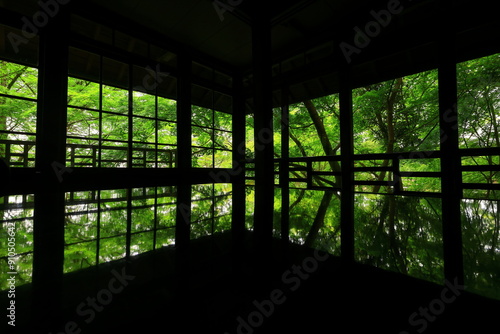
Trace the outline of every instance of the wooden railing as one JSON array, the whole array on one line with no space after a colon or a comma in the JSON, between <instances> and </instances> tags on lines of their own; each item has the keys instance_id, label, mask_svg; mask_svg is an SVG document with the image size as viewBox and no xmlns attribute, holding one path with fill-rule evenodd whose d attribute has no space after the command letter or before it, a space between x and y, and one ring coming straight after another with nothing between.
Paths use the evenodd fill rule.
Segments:
<instances>
[{"instance_id":1,"label":"wooden railing","mask_svg":"<svg viewBox=\"0 0 500 334\"><path fill-rule=\"evenodd\" d=\"M36 145L35 141L8 140L0 140L0 147L3 150L0 150L1 156L9 165L11 167L25 168L34 167L35 161L35 149Z\"/></svg>"},{"instance_id":2,"label":"wooden railing","mask_svg":"<svg viewBox=\"0 0 500 334\"><path fill-rule=\"evenodd\" d=\"M423 159L441 159L441 151L420 151L418 152L367 154L359 154L353 155L353 166L354 179L353 184L358 192L374 192L369 189L381 188L375 192L402 195L427 196L441 196L440 182L434 182L437 186L429 188L428 183L420 182L421 178L439 179L442 175L439 162L433 171L401 170L405 160L416 161ZM316 157L297 157L287 159L289 188L294 188L323 190L340 190L342 186L340 182L342 173L341 156L318 156ZM499 173L497 177L490 182L475 183L461 182L461 189L500 190L500 184L496 180L500 179L500 165L496 164L486 164L466 165L462 163L460 167L462 172L493 173ZM500 156L500 148L478 148L476 149L459 149L460 158L473 156L477 157ZM254 171L254 159L247 159L246 180L255 180ZM274 172L275 180L279 180L280 171L279 166L283 165L283 159L274 159L276 167ZM338 170L332 171L329 164L333 161L337 162ZM275 186L279 187L282 183L276 181ZM384 177L380 177L381 173L385 173ZM315 167L322 164L323 168ZM365 175L372 174L371 178Z\"/></svg>"},{"instance_id":3,"label":"wooden railing","mask_svg":"<svg viewBox=\"0 0 500 334\"><path fill-rule=\"evenodd\" d=\"M126 167L128 163L128 156L129 148L105 145L100 146L96 145L76 144L66 144L67 152L66 167L95 167L103 166L110 167ZM0 140L0 157L5 159L10 167L25 168L31 168L35 167L35 157L36 141L8 140ZM153 148L132 148L132 159L131 166L135 168L152 168L156 167L171 168L175 168L177 153L176 149L162 150L157 150Z\"/></svg>"}]
</instances>

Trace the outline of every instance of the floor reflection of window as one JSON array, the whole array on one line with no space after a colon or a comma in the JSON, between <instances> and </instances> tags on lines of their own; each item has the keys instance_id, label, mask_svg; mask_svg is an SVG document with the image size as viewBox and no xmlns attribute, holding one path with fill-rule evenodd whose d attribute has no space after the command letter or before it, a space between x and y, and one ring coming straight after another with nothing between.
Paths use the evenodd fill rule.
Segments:
<instances>
[{"instance_id":1,"label":"floor reflection of window","mask_svg":"<svg viewBox=\"0 0 500 334\"><path fill-rule=\"evenodd\" d=\"M205 236L213 235L214 233L223 232L231 229L232 198L232 188L231 184L203 184L201 185L193 185L192 192L191 219L191 238L193 239Z\"/></svg>"},{"instance_id":2,"label":"floor reflection of window","mask_svg":"<svg viewBox=\"0 0 500 334\"><path fill-rule=\"evenodd\" d=\"M31 282L33 262L33 241L34 195L12 195L0 197L0 242L2 246L0 249L0 271L6 278L7 273L11 272L15 272L16 286L22 285ZM0 283L0 291L8 289L8 282L4 278Z\"/></svg>"},{"instance_id":3,"label":"floor reflection of window","mask_svg":"<svg viewBox=\"0 0 500 334\"><path fill-rule=\"evenodd\" d=\"M364 194L357 194L355 198L355 225L356 259L361 262L438 283L444 280L443 263L442 224L440 215L441 209L441 199L425 197Z\"/></svg>"},{"instance_id":4,"label":"floor reflection of window","mask_svg":"<svg viewBox=\"0 0 500 334\"><path fill-rule=\"evenodd\" d=\"M158 187L92 191L72 192L66 194L65 243L65 272L70 272L103 263L123 258L130 254L131 256L174 244L175 237L176 193L175 187Z\"/></svg>"},{"instance_id":5,"label":"floor reflection of window","mask_svg":"<svg viewBox=\"0 0 500 334\"><path fill-rule=\"evenodd\" d=\"M492 200L466 199L462 201L462 224L465 283L470 291L490 297L500 299L500 273L498 269L498 260L500 256L500 212L499 201Z\"/></svg>"},{"instance_id":6,"label":"floor reflection of window","mask_svg":"<svg viewBox=\"0 0 500 334\"><path fill-rule=\"evenodd\" d=\"M126 256L126 238L128 221L127 190L121 189L119 190L106 190L100 191L99 232L99 262L106 262L122 258Z\"/></svg>"},{"instance_id":7,"label":"floor reflection of window","mask_svg":"<svg viewBox=\"0 0 500 334\"><path fill-rule=\"evenodd\" d=\"M288 211L290 215L289 221L290 227L290 240L295 243L302 244L308 247L312 247L327 251L332 254L336 255L340 255L340 195L335 191L323 191L299 189L290 189L290 206Z\"/></svg>"}]
</instances>

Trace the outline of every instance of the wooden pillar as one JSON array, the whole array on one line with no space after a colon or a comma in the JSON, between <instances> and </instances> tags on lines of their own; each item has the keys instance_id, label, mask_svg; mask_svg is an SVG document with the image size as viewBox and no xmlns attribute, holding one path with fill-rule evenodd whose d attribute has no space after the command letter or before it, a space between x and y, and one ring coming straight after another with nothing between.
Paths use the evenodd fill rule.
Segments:
<instances>
[{"instance_id":1,"label":"wooden pillar","mask_svg":"<svg viewBox=\"0 0 500 334\"><path fill-rule=\"evenodd\" d=\"M252 52L253 56L254 92L255 146L255 220L254 224L255 246L259 254L265 257L270 255L271 247L273 223L274 183L273 129L272 96L272 61L271 56L272 52L271 25L267 11L263 10L259 4L255 3L253 12L252 35Z\"/></svg>"},{"instance_id":2,"label":"wooden pillar","mask_svg":"<svg viewBox=\"0 0 500 334\"><path fill-rule=\"evenodd\" d=\"M245 184L245 163L246 137L245 95L244 95L242 78L239 76L234 79L233 111L232 119L233 151L233 179L232 183L233 189L232 218L232 237L234 261L239 262L241 253L242 253L244 244L246 201Z\"/></svg>"},{"instance_id":3,"label":"wooden pillar","mask_svg":"<svg viewBox=\"0 0 500 334\"><path fill-rule=\"evenodd\" d=\"M281 202L281 238L284 251L286 255L289 243L289 226L290 228L289 220L290 195L289 184L289 169L290 165L289 158L290 157L289 150L290 137L289 116L289 91L288 87L283 87L281 93L281 155L280 172Z\"/></svg>"},{"instance_id":4,"label":"wooden pillar","mask_svg":"<svg viewBox=\"0 0 500 334\"><path fill-rule=\"evenodd\" d=\"M133 195L132 188L128 188L126 189L127 197L127 206L126 237L126 254L125 258L130 261L131 254L132 224L132 197Z\"/></svg>"},{"instance_id":5,"label":"wooden pillar","mask_svg":"<svg viewBox=\"0 0 500 334\"><path fill-rule=\"evenodd\" d=\"M33 285L33 332L49 331L60 325L64 319L60 319L63 281L65 202L62 187L66 170L64 166L65 162L66 111L67 107L68 49L69 15L66 7L61 6L57 15L49 19L46 26L40 31L39 78L39 93L37 127L36 158L36 169L39 182L35 195L34 212L34 236Z\"/></svg>"},{"instance_id":6,"label":"wooden pillar","mask_svg":"<svg viewBox=\"0 0 500 334\"><path fill-rule=\"evenodd\" d=\"M439 65L438 69L439 89L439 113L441 133L441 166L442 176L441 180L442 196L442 213L443 233L444 263L445 279L453 281L458 278L458 282L463 283L462 235L461 228L461 212L460 208L462 193L461 159L459 153L459 139L457 111L457 84L455 50L455 42L454 1L448 0L441 0L440 4L438 29Z\"/></svg>"},{"instance_id":7,"label":"wooden pillar","mask_svg":"<svg viewBox=\"0 0 500 334\"><path fill-rule=\"evenodd\" d=\"M189 181L191 174L191 96L191 60L184 54L179 60L178 96L177 109L178 142L177 159L180 181L177 187L177 204L176 227L176 246L178 258L178 269L185 269L187 265L188 254L187 254L190 238L191 195L191 185Z\"/></svg>"},{"instance_id":8,"label":"wooden pillar","mask_svg":"<svg viewBox=\"0 0 500 334\"><path fill-rule=\"evenodd\" d=\"M340 72L340 89L339 93L340 115L340 129L341 151L341 169L342 173L341 178L341 257L346 264L350 264L354 262L354 185L354 175L353 170L354 164L353 160L354 156L353 135L353 119L352 92L350 80L350 69L347 64Z\"/></svg>"},{"instance_id":9,"label":"wooden pillar","mask_svg":"<svg viewBox=\"0 0 500 334\"><path fill-rule=\"evenodd\" d=\"M179 69L178 86L177 115L177 125L178 129L177 134L178 145L177 150L178 157L177 164L177 168L179 172L179 180L177 184L177 207L176 216L175 247L176 251L175 256L175 282L174 303L176 308L180 314L189 314L189 309L193 299L190 293L190 233L191 211L191 141L191 59L185 54L180 54L178 65ZM174 321L174 326L182 328L187 317L177 317Z\"/></svg>"}]
</instances>

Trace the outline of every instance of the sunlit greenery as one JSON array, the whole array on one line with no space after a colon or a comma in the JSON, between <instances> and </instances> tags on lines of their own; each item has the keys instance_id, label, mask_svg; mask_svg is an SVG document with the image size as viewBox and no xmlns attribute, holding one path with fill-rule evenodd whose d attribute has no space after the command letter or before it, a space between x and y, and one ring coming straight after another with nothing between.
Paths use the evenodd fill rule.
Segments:
<instances>
[{"instance_id":1,"label":"sunlit greenery","mask_svg":"<svg viewBox=\"0 0 500 334\"><path fill-rule=\"evenodd\" d=\"M231 230L232 196L232 186L229 184L204 184L202 185L193 185L192 190L191 217L191 238L195 239L200 237L207 236L226 231Z\"/></svg>"},{"instance_id":2,"label":"sunlit greenery","mask_svg":"<svg viewBox=\"0 0 500 334\"><path fill-rule=\"evenodd\" d=\"M94 265L100 263L123 258L127 253L126 235L131 234L131 242L128 250L132 256L161 247L174 244L176 205L176 197L175 187L154 187L152 188L141 188L112 190L90 191L67 194L66 211L65 240L66 245L65 254L65 271L68 272ZM130 199L131 206L127 205Z\"/></svg>"},{"instance_id":3,"label":"sunlit greenery","mask_svg":"<svg viewBox=\"0 0 500 334\"><path fill-rule=\"evenodd\" d=\"M16 279L16 285L22 285L31 282L33 257L33 223L34 211L33 202L34 198L33 195L18 195L14 196L8 196L0 197L0 243L3 247L0 247L0 272L4 275L8 272L17 272ZM10 238L15 238L14 245L15 253L13 258L14 262L14 270L11 269L8 262L9 251L8 242ZM0 290L6 289L9 283L4 279L0 283ZM13 227L13 230L8 228Z\"/></svg>"},{"instance_id":4,"label":"sunlit greenery","mask_svg":"<svg viewBox=\"0 0 500 334\"><path fill-rule=\"evenodd\" d=\"M375 160L365 156L354 161L355 167L363 169L355 172L355 180L366 183L355 186L358 193L354 200L356 260L361 262L435 282L441 283L444 279L442 247L441 202L447 199L424 196L441 193L440 159L431 156L430 151L438 151L446 138L440 131L437 69L362 87L353 90L353 129L355 154L387 153L397 158L399 172L404 173L397 190L389 184L396 179L393 158L384 159L379 156ZM500 119L500 54L457 64L460 148L500 147L499 125ZM462 220L465 274L472 291L499 299L500 274L495 265L500 259L498 201L498 190L465 189L464 197L477 199L464 200ZM327 245L329 253L339 254L340 244L340 201L338 191L308 190L306 164L292 159L290 166L290 205L288 209L290 220L290 239L294 242L318 247ZM341 155L338 94L290 105L290 158ZM465 166L494 166L488 171L463 171L463 182L499 184L498 155L464 156L461 163ZM312 171L333 172L342 170L339 162L322 160L312 164ZM338 186L339 178L312 173L312 186ZM279 157L282 150L279 137L275 138L275 155ZM419 192L420 196L393 195L397 191ZM276 216L285 211L277 200L275 204ZM280 121L280 111L275 111L274 129ZM253 136L251 119L247 124L247 136ZM376 185L372 181L386 181L389 185ZM416 152L402 159L404 152ZM251 191L247 202L253 200ZM419 172L432 173L423 176Z\"/></svg>"},{"instance_id":5,"label":"sunlit greenery","mask_svg":"<svg viewBox=\"0 0 500 334\"><path fill-rule=\"evenodd\" d=\"M433 198L405 197L388 195L380 195L358 194L355 199L355 219L356 259L362 262L439 283L443 281L442 230L441 219L441 200Z\"/></svg>"},{"instance_id":6,"label":"sunlit greenery","mask_svg":"<svg viewBox=\"0 0 500 334\"><path fill-rule=\"evenodd\" d=\"M500 249L500 202L497 200L493 201L473 199L462 200L462 215L463 245L465 272L465 283L471 291L495 298L500 299L500 271L498 266Z\"/></svg>"},{"instance_id":7,"label":"sunlit greenery","mask_svg":"<svg viewBox=\"0 0 500 334\"><path fill-rule=\"evenodd\" d=\"M356 261L439 283L443 280L442 202L440 177L440 158L431 156L431 151L439 151L441 142L447 140L440 130L437 70L432 70L353 89L353 135L356 171L354 176L357 181L354 212ZM68 76L66 166L77 167L110 167L175 168L178 142L177 101L156 93L120 88L112 84ZM289 154L291 158L289 181L289 208L282 208L283 189L275 188L273 231L275 237L282 237L281 218L288 214L290 240L295 243L322 249L340 256L340 181L341 163L335 159L320 159L309 164L296 159L312 157L337 157L341 156L339 94L334 94L289 105ZM175 187L142 188L74 192L66 194L64 272L70 272L175 244L175 229L178 206ZM497 268L500 261L500 240L499 191L486 189L465 189L462 204L463 246L466 284L471 291L500 299L500 273ZM459 144L461 149L500 147L500 54L457 64L458 86ZM5 158L11 167L34 167L36 134L38 71L34 68L0 60L0 157ZM239 143L233 143L231 107L222 111L219 100L231 101L231 97L202 87L193 87L206 93L203 101L191 107L191 134L192 168L233 168L232 151ZM231 230L232 184L202 184L192 186L190 231L192 240ZM33 258L33 196L4 196L0 202L0 224L14 223L16 230L16 263L20 278L18 284L30 283ZM461 174L465 183L498 184L500 159L496 153L482 155L463 153L462 166L469 168ZM252 163L247 165L246 214L245 228L253 230L255 197ZM281 109L273 109L274 158L283 156ZM259 147L254 142L255 131L252 114L246 116L246 158L253 159ZM0 249L0 271L8 272L6 249ZM1 227L2 245L7 238L6 229ZM405 175L398 181L396 168ZM416 152L404 158L398 157L406 152ZM387 154L373 158L368 154Z\"/></svg>"},{"instance_id":8,"label":"sunlit greenery","mask_svg":"<svg viewBox=\"0 0 500 334\"><path fill-rule=\"evenodd\" d=\"M36 102L38 85L38 73L37 69L0 60L0 157L8 158L11 165L18 167L34 167L37 112L37 106Z\"/></svg>"},{"instance_id":9,"label":"sunlit greenery","mask_svg":"<svg viewBox=\"0 0 500 334\"><path fill-rule=\"evenodd\" d=\"M155 168L168 168L175 167L175 162L177 139L176 108L176 101L159 96L133 91L131 100L127 90L120 88L70 77L68 81L68 124L67 128L68 140L68 155L69 165L73 167L125 167L129 164L128 159L129 141L132 141L132 167ZM132 132L128 133L131 126Z\"/></svg>"}]
</instances>

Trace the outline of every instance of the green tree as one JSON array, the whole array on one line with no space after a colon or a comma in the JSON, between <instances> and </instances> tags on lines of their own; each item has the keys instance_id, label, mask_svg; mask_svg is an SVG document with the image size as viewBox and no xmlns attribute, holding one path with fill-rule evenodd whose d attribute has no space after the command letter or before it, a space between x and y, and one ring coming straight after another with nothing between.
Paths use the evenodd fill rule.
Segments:
<instances>
[{"instance_id":1,"label":"green tree","mask_svg":"<svg viewBox=\"0 0 500 334\"><path fill-rule=\"evenodd\" d=\"M0 61L0 94L4 94L0 99L0 141L13 140L33 142L35 138L33 134L36 132L36 102L33 100L37 98L37 69L1 60ZM24 151L24 147L13 145L11 148L11 153L21 154L16 157L11 157L10 162L15 162L22 166L26 165L30 165L22 154ZM0 157L5 157L6 153L6 142L0 143ZM34 158L33 144L28 144L27 149L30 158ZM28 99L19 99L15 97L26 98ZM16 131L18 134L11 133Z\"/></svg>"},{"instance_id":2,"label":"green tree","mask_svg":"<svg viewBox=\"0 0 500 334\"><path fill-rule=\"evenodd\" d=\"M464 62L457 65L458 85L458 103L460 142L461 148L481 148L500 147L500 54ZM491 171L463 173L464 182L477 183L500 183L499 171L489 170ZM473 156L464 158L463 163L467 165L500 165L499 155L488 155L486 156ZM499 198L495 192L487 190L483 198Z\"/></svg>"}]
</instances>

